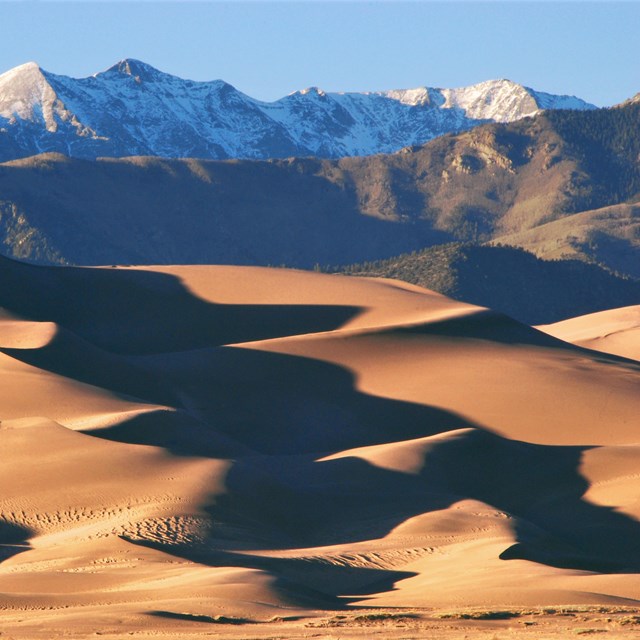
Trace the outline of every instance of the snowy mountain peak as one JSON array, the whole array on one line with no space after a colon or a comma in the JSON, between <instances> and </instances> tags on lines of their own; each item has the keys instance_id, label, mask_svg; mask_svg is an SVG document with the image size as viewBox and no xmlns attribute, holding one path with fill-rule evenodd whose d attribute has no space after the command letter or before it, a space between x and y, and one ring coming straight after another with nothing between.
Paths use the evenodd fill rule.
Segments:
<instances>
[{"instance_id":1,"label":"snowy mountain peak","mask_svg":"<svg viewBox=\"0 0 640 640\"><path fill-rule=\"evenodd\" d=\"M103 72L93 77L98 77L102 75L108 75L112 76L117 74L119 75L130 76L136 79L148 81L153 81L163 76L168 75L148 64L136 59L128 58L120 61Z\"/></svg>"},{"instance_id":2,"label":"snowy mountain peak","mask_svg":"<svg viewBox=\"0 0 640 640\"><path fill-rule=\"evenodd\" d=\"M507 79L500 79L487 81L466 87L451 89L442 89L441 92L445 99L444 108L462 109L467 116L479 120L489 120L499 122L508 122L531 115L540 110L536 102L523 86Z\"/></svg>"},{"instance_id":3,"label":"snowy mountain peak","mask_svg":"<svg viewBox=\"0 0 640 640\"><path fill-rule=\"evenodd\" d=\"M41 85L47 82L44 72L36 62L29 62L18 66L0 75L0 85L6 92L11 86L14 93L16 93L24 89L28 86Z\"/></svg>"},{"instance_id":4,"label":"snowy mountain peak","mask_svg":"<svg viewBox=\"0 0 640 640\"><path fill-rule=\"evenodd\" d=\"M437 106L441 106L444 101L437 90L424 86L411 89L392 90L378 94L397 101L400 103L411 106L422 106L426 105Z\"/></svg>"},{"instance_id":5,"label":"snowy mountain peak","mask_svg":"<svg viewBox=\"0 0 640 640\"><path fill-rule=\"evenodd\" d=\"M29 61L10 70L1 75L0 77L11 76L19 76L23 74L28 73L35 71L42 71L38 63L34 61Z\"/></svg>"},{"instance_id":6,"label":"snowy mountain peak","mask_svg":"<svg viewBox=\"0 0 640 640\"><path fill-rule=\"evenodd\" d=\"M91 77L76 79L43 71L35 62L22 65L0 76L0 161L27 156L47 150L78 157L149 155L172 157L229 158L270 158L296 155L330 157L394 152L404 147L420 145L437 136L467 129L486 122L509 122L550 108L595 109L578 98L540 93L504 78L455 89L423 87L382 92L352 93L332 93L313 86L271 103L250 98L222 80L207 82L188 81L163 72L139 60L128 58Z\"/></svg>"},{"instance_id":7,"label":"snowy mountain peak","mask_svg":"<svg viewBox=\"0 0 640 640\"><path fill-rule=\"evenodd\" d=\"M312 86L296 92L290 95L310 96L325 97L326 93L325 91L316 86Z\"/></svg>"},{"instance_id":8,"label":"snowy mountain peak","mask_svg":"<svg viewBox=\"0 0 640 640\"><path fill-rule=\"evenodd\" d=\"M501 78L499 79L495 79L486 81L479 83L474 86L479 86L483 85L487 86L504 87L522 87L524 86L510 79L506 78Z\"/></svg>"},{"instance_id":9,"label":"snowy mountain peak","mask_svg":"<svg viewBox=\"0 0 640 640\"><path fill-rule=\"evenodd\" d=\"M0 117L7 119L11 124L20 120L43 123L47 131L54 133L57 129L55 114L61 108L56 93L49 81L48 74L42 70L36 62L28 62L0 75Z\"/></svg>"}]
</instances>

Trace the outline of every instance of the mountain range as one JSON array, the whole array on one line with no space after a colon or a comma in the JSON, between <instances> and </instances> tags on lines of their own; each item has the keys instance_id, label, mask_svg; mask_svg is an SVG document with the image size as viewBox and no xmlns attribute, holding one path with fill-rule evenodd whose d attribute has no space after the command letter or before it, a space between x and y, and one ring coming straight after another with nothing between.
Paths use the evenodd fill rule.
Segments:
<instances>
[{"instance_id":1,"label":"mountain range","mask_svg":"<svg viewBox=\"0 0 640 640\"><path fill-rule=\"evenodd\" d=\"M418 145L443 134L463 131L486 122L511 122L537 113L543 109L596 109L592 105L576 97L547 94L502 78L458 89L423 88L365 93L330 93L313 86L270 103L251 98L224 81L196 82L164 73L139 60L127 59L91 77L76 79L44 71L35 63L27 63L0 75L0 162L46 152L57 152L84 159L148 155L176 158L191 157L215 159L238 158L258 159L309 156L332 158L394 152L407 146Z\"/></svg>"},{"instance_id":2,"label":"mountain range","mask_svg":"<svg viewBox=\"0 0 640 640\"><path fill-rule=\"evenodd\" d=\"M308 268L318 264L343 264L380 259L451 241L499 243L523 247L545 258L571 257L602 264L623 274L638 278L640 166L640 102L597 111L549 111L513 123L484 125L462 133L442 136L422 146L394 154L329 160L308 158L261 161L221 161L141 157L87 161L50 153L0 164L0 239L5 256L47 263L99 264L132 263L149 264L186 263L280 265Z\"/></svg>"}]
</instances>

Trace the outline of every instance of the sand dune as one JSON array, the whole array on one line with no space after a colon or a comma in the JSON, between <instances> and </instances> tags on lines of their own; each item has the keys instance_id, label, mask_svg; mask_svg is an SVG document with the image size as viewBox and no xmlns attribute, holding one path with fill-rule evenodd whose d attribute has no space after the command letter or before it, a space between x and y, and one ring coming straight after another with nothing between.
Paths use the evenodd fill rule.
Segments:
<instances>
[{"instance_id":1,"label":"sand dune","mask_svg":"<svg viewBox=\"0 0 640 640\"><path fill-rule=\"evenodd\" d=\"M566 341L592 349L640 361L640 305L599 312L540 327L542 331Z\"/></svg>"},{"instance_id":2,"label":"sand dune","mask_svg":"<svg viewBox=\"0 0 640 640\"><path fill-rule=\"evenodd\" d=\"M224 637L301 636L312 634L315 622L342 609L337 625L362 607L414 609L414 617L446 634L455 630L420 618L433 608L579 606L633 607L640 598L640 485L640 364L631 360L639 316L635 308L602 313L536 330L494 313L399 282L257 268L219 267L41 268L0 260L0 430L3 458L0 474L0 604L5 629L15 638L52 638L73 629L77 636L155 633L162 637L200 637L206 622ZM627 345L615 355L594 351L616 336ZM394 638L400 629L376 627L375 634Z\"/></svg>"}]
</instances>

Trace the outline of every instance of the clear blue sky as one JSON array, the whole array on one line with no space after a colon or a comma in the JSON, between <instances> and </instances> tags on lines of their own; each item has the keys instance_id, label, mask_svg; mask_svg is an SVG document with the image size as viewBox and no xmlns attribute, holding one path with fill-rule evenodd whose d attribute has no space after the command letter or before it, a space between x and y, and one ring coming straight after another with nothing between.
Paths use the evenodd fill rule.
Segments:
<instances>
[{"instance_id":1,"label":"clear blue sky","mask_svg":"<svg viewBox=\"0 0 640 640\"><path fill-rule=\"evenodd\" d=\"M91 75L126 57L139 58L164 71L195 80L223 79L255 98L273 100L295 90L315 85L329 91L358 91L427 86L454 87L505 77L546 92L575 94L600 106L614 104L640 92L640 2L527 2L515 0L499 2L461 1L435 2L353 2L308 0L295 2L166 2L113 0L109 2L59 2L29 0L10 2L0 0L0 71L34 59L47 71L78 77Z\"/></svg>"}]
</instances>

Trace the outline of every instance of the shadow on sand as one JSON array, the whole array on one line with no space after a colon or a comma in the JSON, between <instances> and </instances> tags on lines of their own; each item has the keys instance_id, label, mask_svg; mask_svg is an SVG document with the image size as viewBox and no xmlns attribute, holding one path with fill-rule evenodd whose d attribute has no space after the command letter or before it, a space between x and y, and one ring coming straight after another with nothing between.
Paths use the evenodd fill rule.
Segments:
<instances>
[{"instance_id":1,"label":"shadow on sand","mask_svg":"<svg viewBox=\"0 0 640 640\"><path fill-rule=\"evenodd\" d=\"M337 329L363 310L358 307L331 305L273 305L215 304L199 298L187 289L179 278L169 274L133 269L97 269L66 267L43 267L26 264L0 257L0 307L33 320L54 322L103 350L121 354L163 353Z\"/></svg>"},{"instance_id":2,"label":"shadow on sand","mask_svg":"<svg viewBox=\"0 0 640 640\"><path fill-rule=\"evenodd\" d=\"M0 519L0 563L15 555L25 552L31 548L28 542L29 537L33 534L27 529L14 523Z\"/></svg>"},{"instance_id":3,"label":"shadow on sand","mask_svg":"<svg viewBox=\"0 0 640 640\"><path fill-rule=\"evenodd\" d=\"M392 588L395 583L415 574L402 570L403 558L386 558L366 553L318 555L303 549L353 543L383 537L412 518L442 510L461 500L474 499L510 516L516 543L501 554L502 559L523 558L553 566L601 572L640 572L640 524L630 517L584 500L588 484L579 471L585 447L543 446L508 440L441 408L375 397L359 391L352 373L344 368L307 358L215 345L337 328L360 310L353 307L214 305L195 298L173 277L145 272L71 269L38 271L20 281L21 269L39 269L12 264L1 295L4 307L29 317L56 322L104 354L99 357L90 348L11 350L12 356L80 380L108 387L120 375L119 390L176 409L142 415L91 435L120 441L162 446L175 454L235 459L226 480L227 492L206 507L210 522L201 542L183 546L149 540L130 540L206 564L260 569L272 574L280 587L292 596L336 604ZM327 455L360 447L384 445L393 460L394 443L409 448L413 465L407 470L399 453L399 466L354 455L326 460ZM22 530L1 525L2 543L16 548L25 537ZM474 329L459 322L430 329L468 338ZM484 339L514 341L494 327ZM530 340L525 329L516 336L518 342ZM449 433L444 437L425 442L419 439ZM301 549L297 557L285 557L291 549Z\"/></svg>"}]
</instances>

